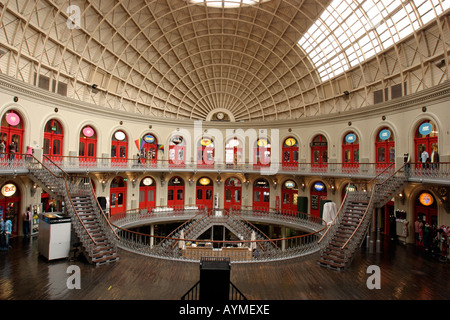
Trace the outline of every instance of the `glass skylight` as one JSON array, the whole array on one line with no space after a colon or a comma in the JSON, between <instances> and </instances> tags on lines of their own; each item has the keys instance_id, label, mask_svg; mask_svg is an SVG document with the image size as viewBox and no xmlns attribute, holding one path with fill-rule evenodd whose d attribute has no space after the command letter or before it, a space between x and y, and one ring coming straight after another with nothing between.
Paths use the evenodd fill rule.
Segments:
<instances>
[{"instance_id":1,"label":"glass skylight","mask_svg":"<svg viewBox=\"0 0 450 320\"><path fill-rule=\"evenodd\" d=\"M430 21L434 19L450 7L450 0L441 1L437 0L412 0L408 1L394 0L334 0L325 10L318 19L303 36L298 43L309 56L311 60L315 65L322 81L327 80L336 76L391 46L401 39L409 35Z\"/></svg>"},{"instance_id":2,"label":"glass skylight","mask_svg":"<svg viewBox=\"0 0 450 320\"><path fill-rule=\"evenodd\" d=\"M242 6L256 5L258 3L267 1L269 0L190 0L190 2L200 4L205 4L206 6L222 8L236 8Z\"/></svg>"}]
</instances>

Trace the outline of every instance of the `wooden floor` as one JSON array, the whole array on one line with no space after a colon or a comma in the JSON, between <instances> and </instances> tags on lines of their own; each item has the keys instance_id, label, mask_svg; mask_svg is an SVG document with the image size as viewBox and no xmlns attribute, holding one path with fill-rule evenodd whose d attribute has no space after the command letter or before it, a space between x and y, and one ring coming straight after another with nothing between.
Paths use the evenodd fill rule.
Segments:
<instances>
[{"instance_id":1,"label":"wooden floor","mask_svg":"<svg viewBox=\"0 0 450 320\"><path fill-rule=\"evenodd\" d=\"M370 253L364 248L358 253L351 266L347 271L341 272L325 269L317 265L314 256L280 262L249 264L233 264L231 270L231 280L249 300L426 300L450 300L450 262L441 262L426 254L423 250L410 245L395 244L387 239L382 242L382 253ZM80 259L74 262L67 259L48 262L38 254L37 239L26 239L20 237L12 239L11 248L8 252L0 251L0 300L178 300L194 284L199 280L199 265L195 263L176 262L151 258L134 254L121 250L119 262L98 267L90 266ZM368 290L366 283L369 276L366 272L369 265L378 265L381 271L381 289ZM80 266L81 273L81 289L67 289L67 280L70 275L66 269L72 265Z\"/></svg>"}]
</instances>

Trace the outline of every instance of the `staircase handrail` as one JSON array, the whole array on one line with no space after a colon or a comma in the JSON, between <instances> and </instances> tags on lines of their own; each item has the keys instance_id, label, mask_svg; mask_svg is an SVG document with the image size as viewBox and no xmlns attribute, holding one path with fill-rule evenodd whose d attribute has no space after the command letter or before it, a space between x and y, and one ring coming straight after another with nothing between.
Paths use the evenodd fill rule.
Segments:
<instances>
[{"instance_id":1,"label":"staircase handrail","mask_svg":"<svg viewBox=\"0 0 450 320\"><path fill-rule=\"evenodd\" d=\"M54 173L44 164L33 155L31 155L37 162L51 174L55 177L64 180L64 183L69 200L74 211L77 217L83 228L86 232L95 245L97 245L97 243L92 236L86 227L82 220L71 199L68 185L67 180L64 176L59 176ZM66 171L61 171L65 174L68 174L64 172ZM54 163L53 160L52 163Z\"/></svg>"},{"instance_id":2,"label":"staircase handrail","mask_svg":"<svg viewBox=\"0 0 450 320\"><path fill-rule=\"evenodd\" d=\"M390 165L385 168L374 177L370 180L368 181L367 185L370 185L373 181L377 181L375 180L377 179L383 174L390 169L391 169L392 166L395 166L395 163L391 163Z\"/></svg>"},{"instance_id":3,"label":"staircase handrail","mask_svg":"<svg viewBox=\"0 0 450 320\"><path fill-rule=\"evenodd\" d=\"M338 218L343 208L348 196L351 183L348 183L347 185L347 189L343 200L342 201L339 209L337 213L330 224L329 225L327 229L322 236L318 241L318 244L320 244L323 239L324 239L326 235L334 224L335 224L336 219Z\"/></svg>"}]
</instances>

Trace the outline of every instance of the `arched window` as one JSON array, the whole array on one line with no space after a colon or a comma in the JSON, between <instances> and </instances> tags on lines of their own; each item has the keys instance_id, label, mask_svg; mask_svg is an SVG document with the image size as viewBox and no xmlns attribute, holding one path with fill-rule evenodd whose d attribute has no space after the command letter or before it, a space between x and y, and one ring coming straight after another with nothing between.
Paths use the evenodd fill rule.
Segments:
<instances>
[{"instance_id":1,"label":"arched window","mask_svg":"<svg viewBox=\"0 0 450 320\"><path fill-rule=\"evenodd\" d=\"M1 159L8 159L13 162L16 159L21 159L21 155L16 155L17 153L21 154L23 151L23 143L24 127L23 122L20 116L17 112L13 110L8 110L4 115L1 122L0 143L0 155Z\"/></svg>"},{"instance_id":2,"label":"arched window","mask_svg":"<svg viewBox=\"0 0 450 320\"><path fill-rule=\"evenodd\" d=\"M270 186L269 182L265 179L263 178L259 178L254 182L253 187L253 209L256 210L268 210L270 206Z\"/></svg>"},{"instance_id":3,"label":"arched window","mask_svg":"<svg viewBox=\"0 0 450 320\"><path fill-rule=\"evenodd\" d=\"M295 181L291 180L286 180L282 185L282 199L281 208L284 213L296 214L297 210L297 206L298 190L297 184Z\"/></svg>"},{"instance_id":4,"label":"arched window","mask_svg":"<svg viewBox=\"0 0 450 320\"><path fill-rule=\"evenodd\" d=\"M184 137L180 135L176 135L171 138L169 145L169 151L168 155L169 165L172 167L184 167L185 163L186 153L186 143Z\"/></svg>"},{"instance_id":5,"label":"arched window","mask_svg":"<svg viewBox=\"0 0 450 320\"><path fill-rule=\"evenodd\" d=\"M156 166L158 153L158 143L157 139L153 134L149 133L146 133L142 138L143 143L140 150L140 155L141 163L143 164L147 164L147 166Z\"/></svg>"},{"instance_id":6,"label":"arched window","mask_svg":"<svg viewBox=\"0 0 450 320\"><path fill-rule=\"evenodd\" d=\"M128 141L127 136L123 131L119 130L118 130L112 135L111 146L111 162L115 164L119 163L120 164L126 164L126 163L128 156Z\"/></svg>"},{"instance_id":7,"label":"arched window","mask_svg":"<svg viewBox=\"0 0 450 320\"><path fill-rule=\"evenodd\" d=\"M184 196L185 186L184 181L182 178L178 177L174 177L169 180L168 185L167 207L181 208L184 207Z\"/></svg>"},{"instance_id":8,"label":"arched window","mask_svg":"<svg viewBox=\"0 0 450 320\"><path fill-rule=\"evenodd\" d=\"M312 184L310 192L310 214L314 216L320 217L322 213L321 209L323 206L323 200L326 200L327 196L327 189L324 183L320 181L316 181L316 182Z\"/></svg>"},{"instance_id":9,"label":"arched window","mask_svg":"<svg viewBox=\"0 0 450 320\"><path fill-rule=\"evenodd\" d=\"M426 120L421 122L417 127L415 133L414 142L415 146L415 150L414 161L418 163L417 167L427 169L428 167L428 162L437 160L437 157L431 157L432 153L438 153L438 131L436 126L433 121Z\"/></svg>"},{"instance_id":10,"label":"arched window","mask_svg":"<svg viewBox=\"0 0 450 320\"><path fill-rule=\"evenodd\" d=\"M214 165L215 150L214 141L212 138L207 137L203 137L198 141L197 146L197 167L203 168L208 167L213 167Z\"/></svg>"},{"instance_id":11,"label":"arched window","mask_svg":"<svg viewBox=\"0 0 450 320\"><path fill-rule=\"evenodd\" d=\"M155 181L152 177L148 176L147 176L142 179L140 183L139 194L139 207L141 210L146 209L149 211L153 208L155 207L156 201L156 185Z\"/></svg>"},{"instance_id":12,"label":"arched window","mask_svg":"<svg viewBox=\"0 0 450 320\"><path fill-rule=\"evenodd\" d=\"M64 133L61 124L55 119L51 119L46 123L44 130L44 136L43 151L44 155L48 156L52 161L62 161L62 153Z\"/></svg>"},{"instance_id":13,"label":"arched window","mask_svg":"<svg viewBox=\"0 0 450 320\"><path fill-rule=\"evenodd\" d=\"M224 208L227 209L240 209L241 207L241 203L242 185L241 181L237 178L233 177L229 177L225 182L225 197Z\"/></svg>"},{"instance_id":14,"label":"arched window","mask_svg":"<svg viewBox=\"0 0 450 320\"><path fill-rule=\"evenodd\" d=\"M238 164L243 162L243 151L241 141L235 137L228 140L225 147L225 159L227 167L236 167Z\"/></svg>"},{"instance_id":15,"label":"arched window","mask_svg":"<svg viewBox=\"0 0 450 320\"><path fill-rule=\"evenodd\" d=\"M267 138L259 138L256 142L254 146L254 167L257 168L268 166L270 166L271 160L271 147L270 140Z\"/></svg>"}]
</instances>

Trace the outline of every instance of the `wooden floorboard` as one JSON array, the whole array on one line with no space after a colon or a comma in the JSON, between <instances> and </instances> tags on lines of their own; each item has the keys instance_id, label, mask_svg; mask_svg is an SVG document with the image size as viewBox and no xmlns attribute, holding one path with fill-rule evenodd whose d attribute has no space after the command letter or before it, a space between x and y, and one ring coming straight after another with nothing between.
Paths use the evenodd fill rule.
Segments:
<instances>
[{"instance_id":1,"label":"wooden floorboard","mask_svg":"<svg viewBox=\"0 0 450 320\"><path fill-rule=\"evenodd\" d=\"M383 240L382 253L369 253L364 247L358 253L349 269L343 272L334 271L320 267L316 262L317 255L279 262L244 264L233 264L231 270L231 280L248 299L253 300L444 300L450 299L450 262L439 262L421 249L411 245L395 244L388 240ZM177 262L146 257L120 250L120 262L97 267L87 264L81 259L75 262L65 259L48 262L38 254L37 239L25 239L20 237L12 240L11 248L8 252L0 251L0 300L178 300L194 284L199 280L200 271L197 263ZM378 265L381 271L381 289L368 289L366 283L369 276L366 272L369 265ZM67 289L67 280L70 275L66 269L72 265L80 266L81 274L81 289Z\"/></svg>"}]
</instances>

